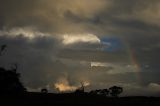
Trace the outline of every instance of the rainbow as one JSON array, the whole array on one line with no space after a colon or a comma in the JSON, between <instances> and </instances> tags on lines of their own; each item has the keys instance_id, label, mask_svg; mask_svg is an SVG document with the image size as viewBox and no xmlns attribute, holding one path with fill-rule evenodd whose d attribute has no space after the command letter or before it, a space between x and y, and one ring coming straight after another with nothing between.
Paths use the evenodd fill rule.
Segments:
<instances>
[{"instance_id":1,"label":"rainbow","mask_svg":"<svg viewBox=\"0 0 160 106\"><path fill-rule=\"evenodd\" d=\"M131 47L127 41L127 40L124 39L120 37L118 37L112 36L114 37L110 37L106 38L108 37L102 38L103 43L104 42L111 43L111 47L108 49L106 50L109 51L115 51L119 49L123 49L126 54L128 63L128 65L132 66L133 69L131 70L135 71L135 80L139 81L137 82L141 81L140 70L141 72L141 67L137 59L136 54L134 49L132 48Z\"/></svg>"},{"instance_id":2,"label":"rainbow","mask_svg":"<svg viewBox=\"0 0 160 106\"><path fill-rule=\"evenodd\" d=\"M130 62L133 67L134 65L134 69L136 72L135 71L136 75L135 73L136 79L138 82L141 81L140 70L141 72L141 67L138 61L136 56L135 51L134 49L130 48L130 46L127 47L127 52L129 59Z\"/></svg>"}]
</instances>

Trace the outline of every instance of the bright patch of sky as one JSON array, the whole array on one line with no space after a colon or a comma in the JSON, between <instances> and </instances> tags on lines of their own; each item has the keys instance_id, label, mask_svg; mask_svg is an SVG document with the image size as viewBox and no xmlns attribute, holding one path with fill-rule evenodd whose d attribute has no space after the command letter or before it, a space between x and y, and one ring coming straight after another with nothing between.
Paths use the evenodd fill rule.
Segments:
<instances>
[{"instance_id":1,"label":"bright patch of sky","mask_svg":"<svg viewBox=\"0 0 160 106\"><path fill-rule=\"evenodd\" d=\"M121 39L114 37L103 37L102 39L101 37L101 42L105 44L110 44L108 47L103 49L103 50L108 51L112 51L110 52L121 50L124 48L124 45Z\"/></svg>"}]
</instances>

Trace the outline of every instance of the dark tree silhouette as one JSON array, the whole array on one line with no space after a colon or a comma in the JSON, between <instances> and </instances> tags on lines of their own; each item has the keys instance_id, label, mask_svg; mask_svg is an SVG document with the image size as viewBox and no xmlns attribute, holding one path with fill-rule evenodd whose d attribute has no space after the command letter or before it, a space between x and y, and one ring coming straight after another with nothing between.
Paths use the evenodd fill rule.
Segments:
<instances>
[{"instance_id":1,"label":"dark tree silhouette","mask_svg":"<svg viewBox=\"0 0 160 106\"><path fill-rule=\"evenodd\" d=\"M84 93L84 85L81 81L81 87L80 87L74 92L77 93Z\"/></svg>"},{"instance_id":2,"label":"dark tree silhouette","mask_svg":"<svg viewBox=\"0 0 160 106\"><path fill-rule=\"evenodd\" d=\"M89 93L95 95L108 96L109 92L109 90L107 89L101 89L97 90L93 90Z\"/></svg>"},{"instance_id":3,"label":"dark tree silhouette","mask_svg":"<svg viewBox=\"0 0 160 106\"><path fill-rule=\"evenodd\" d=\"M20 79L20 74L15 71L16 69L11 70L7 70L1 67L0 68L0 85L1 83L0 92L3 93L21 93L26 91L26 90L20 81L19 77Z\"/></svg>"},{"instance_id":4,"label":"dark tree silhouette","mask_svg":"<svg viewBox=\"0 0 160 106\"><path fill-rule=\"evenodd\" d=\"M109 92L109 90L107 89L103 89L100 91L100 95L104 96L108 96Z\"/></svg>"},{"instance_id":5,"label":"dark tree silhouette","mask_svg":"<svg viewBox=\"0 0 160 106\"><path fill-rule=\"evenodd\" d=\"M5 45L1 45L0 50L0 56L1 56L3 51L4 51L7 46L8 45L3 44Z\"/></svg>"},{"instance_id":6,"label":"dark tree silhouette","mask_svg":"<svg viewBox=\"0 0 160 106\"><path fill-rule=\"evenodd\" d=\"M42 88L44 89L41 89L41 93L48 93L48 90L46 88Z\"/></svg>"},{"instance_id":7,"label":"dark tree silhouette","mask_svg":"<svg viewBox=\"0 0 160 106\"><path fill-rule=\"evenodd\" d=\"M89 92L90 94L97 95L99 94L100 90L93 90Z\"/></svg>"},{"instance_id":8,"label":"dark tree silhouette","mask_svg":"<svg viewBox=\"0 0 160 106\"><path fill-rule=\"evenodd\" d=\"M0 67L0 92L3 93L21 93L26 91L25 87L24 87L20 81L20 75L21 74L17 73L17 64L15 64L15 67L9 70L4 69L6 68ZM6 47L6 45L2 45L0 49L0 57L2 53Z\"/></svg>"},{"instance_id":9,"label":"dark tree silhouette","mask_svg":"<svg viewBox=\"0 0 160 106\"><path fill-rule=\"evenodd\" d=\"M123 88L122 87L114 86L109 88L110 94L110 95L114 97L119 97L117 96L123 92Z\"/></svg>"}]
</instances>

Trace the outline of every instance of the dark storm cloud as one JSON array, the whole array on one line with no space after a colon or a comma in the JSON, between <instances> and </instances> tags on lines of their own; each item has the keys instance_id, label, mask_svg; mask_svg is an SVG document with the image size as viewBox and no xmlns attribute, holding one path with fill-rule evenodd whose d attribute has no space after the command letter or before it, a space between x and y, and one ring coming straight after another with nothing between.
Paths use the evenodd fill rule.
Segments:
<instances>
[{"instance_id":1,"label":"dark storm cloud","mask_svg":"<svg viewBox=\"0 0 160 106\"><path fill-rule=\"evenodd\" d=\"M60 51L59 52L58 56L61 58L66 58L75 60L79 60L84 61L82 60L89 61L95 61L106 62L117 63L115 62L121 63L119 62L123 63L123 60L125 63L128 59L126 58L128 58L124 52L107 52L99 50L80 50L68 49L64 49Z\"/></svg>"},{"instance_id":2,"label":"dark storm cloud","mask_svg":"<svg viewBox=\"0 0 160 106\"><path fill-rule=\"evenodd\" d=\"M138 36L134 38L135 37L128 38L128 42L130 43L130 47L134 50L136 56L139 62L142 66L143 69L146 70L159 71L159 67L160 68L158 64L159 64L160 60L159 56L158 56L160 52L160 48L159 44L160 46L159 40L160 42L160 37L158 36L152 36L140 35ZM147 68L146 69L144 65L146 65L145 64L150 66Z\"/></svg>"},{"instance_id":3,"label":"dark storm cloud","mask_svg":"<svg viewBox=\"0 0 160 106\"><path fill-rule=\"evenodd\" d=\"M18 70L22 75L22 79L23 79L25 84L28 85L28 84L35 87L44 85L46 82L47 75L46 74L50 72L51 71L52 73L52 67L51 67L55 62L56 58L55 60L54 55L56 54L55 43L54 39L50 38L37 38L32 41L29 40L23 37L19 37L21 36L14 38L0 37L0 42L1 44L5 44L8 46L7 49L2 57L0 62L1 64L1 66L12 67L13 64L17 63L18 65ZM53 58L53 62L52 60L51 58ZM55 77L54 75L53 79ZM45 76L44 74L45 73Z\"/></svg>"},{"instance_id":4,"label":"dark storm cloud","mask_svg":"<svg viewBox=\"0 0 160 106\"><path fill-rule=\"evenodd\" d=\"M159 1L155 0L151 1L148 0L144 2L143 0L136 0L132 1L122 0L113 0L109 2L109 7L107 4L106 7L104 9L97 13L92 17L84 17L74 13L71 11L66 11L64 14L65 18L68 20L81 25L85 25L85 27L89 30L87 31L92 31L96 33L103 34L114 34L130 36L130 34L141 34L152 35L150 34L158 35L159 33L159 24L160 24L158 20L159 18L159 11L157 15L157 12Z\"/></svg>"},{"instance_id":5,"label":"dark storm cloud","mask_svg":"<svg viewBox=\"0 0 160 106\"><path fill-rule=\"evenodd\" d=\"M91 32L95 33L99 35L108 34L120 34L122 35L127 34L127 37L131 33L138 33L150 35L151 34L159 34L159 19L160 15L158 10L159 8L159 0L151 0L153 1L148 0L144 1L145 0L136 0L132 1L124 0L93 0L91 4L89 0L83 0L80 2L76 0L64 1L66 0L45 0L47 1L39 0L18 0L14 1L6 0L0 0L0 8L1 6L0 13L1 13L0 17L2 21L1 24L5 27L9 28L16 27L21 27L30 26L35 27L42 31L48 31L54 33L72 33L77 32L75 33L86 32Z\"/></svg>"},{"instance_id":6,"label":"dark storm cloud","mask_svg":"<svg viewBox=\"0 0 160 106\"><path fill-rule=\"evenodd\" d=\"M106 1L104 0L98 1L100 0L93 0L91 4L90 5L86 5L91 2L90 1L82 0L81 1L73 0L68 1L64 0L45 0L47 1L39 0L33 0L35 1L30 0L26 1L27 0L18 0L14 1L6 0L1 0L0 3L1 10L0 12L2 16L3 22L5 27L10 27L8 28L15 27L32 26L36 27L40 30L44 31L48 31L56 33L59 32L59 33L66 32L71 32L71 28L73 33L73 29L75 30L74 32L80 32L79 28L81 28L83 32L85 30L84 25L79 25L75 26L74 22L72 22L66 19L64 15L68 11L70 11L75 14L79 16L87 17L91 17L97 12L101 10L104 6Z\"/></svg>"}]
</instances>

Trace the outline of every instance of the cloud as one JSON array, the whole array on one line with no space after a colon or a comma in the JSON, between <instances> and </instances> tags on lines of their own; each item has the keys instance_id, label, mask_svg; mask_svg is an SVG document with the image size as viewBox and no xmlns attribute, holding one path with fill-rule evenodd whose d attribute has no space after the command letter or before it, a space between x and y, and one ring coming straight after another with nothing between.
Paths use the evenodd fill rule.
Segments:
<instances>
[{"instance_id":1,"label":"cloud","mask_svg":"<svg viewBox=\"0 0 160 106\"><path fill-rule=\"evenodd\" d=\"M65 34L64 36L63 34L63 39L62 43L65 45L68 45L82 42L83 43L100 43L100 39L95 35L91 34L74 34L76 35L72 34Z\"/></svg>"},{"instance_id":2,"label":"cloud","mask_svg":"<svg viewBox=\"0 0 160 106\"><path fill-rule=\"evenodd\" d=\"M111 64L107 63L95 62L91 62L91 71L109 71L114 70L114 68Z\"/></svg>"},{"instance_id":3,"label":"cloud","mask_svg":"<svg viewBox=\"0 0 160 106\"><path fill-rule=\"evenodd\" d=\"M1 0L0 2L1 6L0 4L1 9L0 10L2 22L2 26L7 28L18 27L35 27L40 30L46 32L46 31L54 33L58 33L71 32L71 33L76 32L85 32L86 28L84 28L84 25L80 24L76 24L66 16L67 12L69 12L73 14L78 17L87 18L91 18L105 7L107 3L107 1L103 0L92 0L92 3L90 3L90 0L80 0L82 1L72 0L68 1L62 0L45 0L47 1L39 0L33 0L35 1L30 0L24 1L26 0L17 0L13 2L13 1L6 0L6 1Z\"/></svg>"},{"instance_id":4,"label":"cloud","mask_svg":"<svg viewBox=\"0 0 160 106\"><path fill-rule=\"evenodd\" d=\"M136 8L133 13L135 16L135 18L139 19L144 22L148 23L152 25L156 25L158 26L160 25L159 21L160 23L160 11L159 6L160 8L160 2L156 0L154 0L151 2L148 0L145 2L140 2L140 3L136 5Z\"/></svg>"},{"instance_id":5,"label":"cloud","mask_svg":"<svg viewBox=\"0 0 160 106\"><path fill-rule=\"evenodd\" d=\"M57 83L54 84L55 88L60 92L73 91L74 91L79 88L77 86L73 86L69 84L68 80L64 78L60 78L62 79L59 79Z\"/></svg>"},{"instance_id":6,"label":"cloud","mask_svg":"<svg viewBox=\"0 0 160 106\"><path fill-rule=\"evenodd\" d=\"M151 0L136 0L132 2L125 0L118 1L114 0L92 0L92 2L89 0L81 0L81 2L76 0L65 1L65 0L37 0L31 1L33 0L15 0L14 2L9 0L1 0L0 4L1 9L0 10L1 16L0 14L1 21L0 28L3 29L4 27L8 29L16 27L33 27L37 28L41 32L49 32L53 34L62 33L60 34L69 33L95 33L99 35L110 34L122 34L122 35L130 33L134 33L149 34L148 29L150 33L158 33L159 27L159 1L155 0L149 1ZM148 28L147 33L145 32Z\"/></svg>"},{"instance_id":7,"label":"cloud","mask_svg":"<svg viewBox=\"0 0 160 106\"><path fill-rule=\"evenodd\" d=\"M104 67L106 67L110 64L106 63L96 62L91 62L91 67L97 66L95 67L99 66Z\"/></svg>"},{"instance_id":8,"label":"cloud","mask_svg":"<svg viewBox=\"0 0 160 106\"><path fill-rule=\"evenodd\" d=\"M96 50L84 50L68 49L62 49L64 50L60 50L58 56L59 58L63 58L75 60L95 62L95 61L98 62L96 61L103 62L119 63L126 63L126 61L129 61L128 56L123 52L106 52L102 50L94 49Z\"/></svg>"},{"instance_id":9,"label":"cloud","mask_svg":"<svg viewBox=\"0 0 160 106\"><path fill-rule=\"evenodd\" d=\"M32 39L36 37L50 36L48 35L50 34L40 32L33 28L29 27L26 27L22 28L15 28L8 30L2 29L4 30L0 30L0 36L5 36L3 35L10 37L22 36L27 38Z\"/></svg>"},{"instance_id":10,"label":"cloud","mask_svg":"<svg viewBox=\"0 0 160 106\"><path fill-rule=\"evenodd\" d=\"M129 85L125 87L129 90L130 90L134 91L129 95L136 95L134 96L138 95L145 96L150 95L159 96L160 93L159 86L160 88L159 84L155 83L151 83L146 86L144 86L133 84L127 84ZM136 94L131 94L134 93Z\"/></svg>"},{"instance_id":11,"label":"cloud","mask_svg":"<svg viewBox=\"0 0 160 106\"><path fill-rule=\"evenodd\" d=\"M149 1L151 0L135 0L135 2L130 2L126 0L117 0L119 1L113 0L92 0L92 2L89 0L81 0L81 2L74 0L67 1L63 0L44 0L46 1L40 0L26 0L28 1L20 0L11 1L7 0L1 0L0 5L1 9L0 10L0 28L9 30L15 28L19 28L30 27L44 33L48 33L53 36L57 36L63 35L67 33L77 33L79 34L90 33L94 34L98 36L119 36L132 37L132 33L134 36L138 34L147 36L150 35L159 36L159 1L155 0Z\"/></svg>"},{"instance_id":12,"label":"cloud","mask_svg":"<svg viewBox=\"0 0 160 106\"><path fill-rule=\"evenodd\" d=\"M137 67L136 66L132 64L133 65L127 65L127 63L123 64L118 64L120 63L115 64L113 61L113 63L109 62L110 63L104 62L91 62L91 71L95 71L100 72L98 71L103 71L108 74L110 75L121 74L132 73L136 73L137 69Z\"/></svg>"},{"instance_id":13,"label":"cloud","mask_svg":"<svg viewBox=\"0 0 160 106\"><path fill-rule=\"evenodd\" d=\"M160 84L154 83L150 83L148 86L150 90L157 92L159 92L160 94Z\"/></svg>"},{"instance_id":14,"label":"cloud","mask_svg":"<svg viewBox=\"0 0 160 106\"><path fill-rule=\"evenodd\" d=\"M55 88L60 92L72 92L80 88L82 85L79 84L77 85L71 85L67 79L66 77L62 77L58 79L58 80L54 85ZM84 81L80 83L84 84L83 85L85 87L89 86L91 84L87 81Z\"/></svg>"},{"instance_id":15,"label":"cloud","mask_svg":"<svg viewBox=\"0 0 160 106\"><path fill-rule=\"evenodd\" d=\"M57 88L59 92L73 91L75 91L77 88L78 87L72 86L67 85L69 84L57 83L55 85L56 90Z\"/></svg>"}]
</instances>

